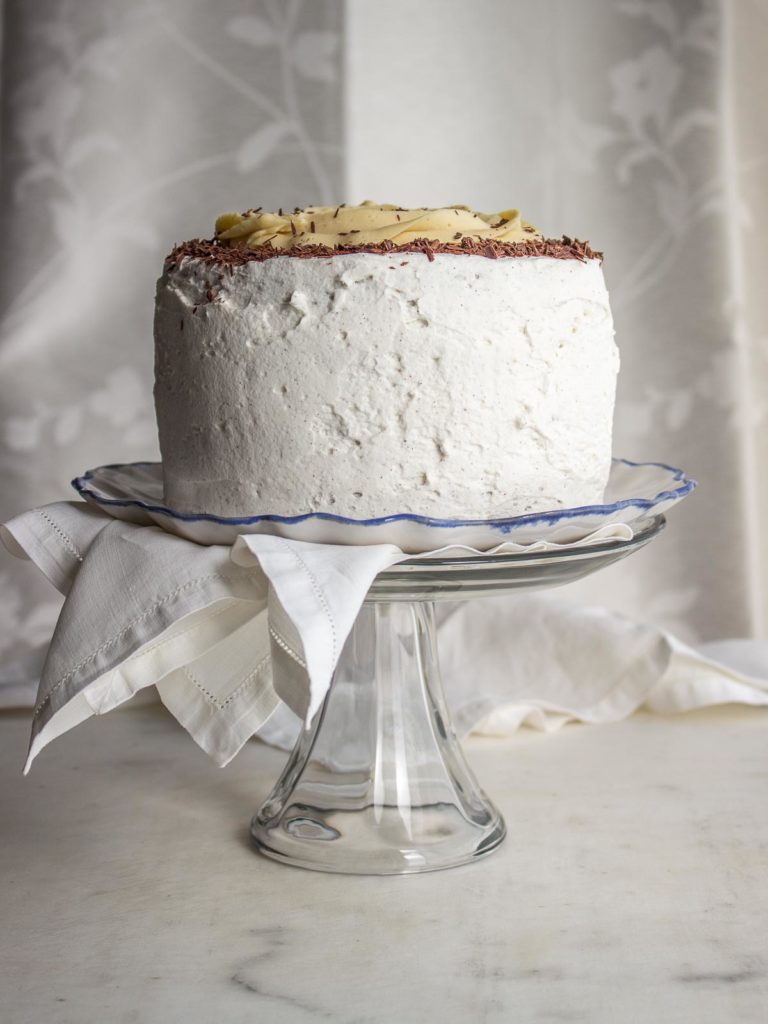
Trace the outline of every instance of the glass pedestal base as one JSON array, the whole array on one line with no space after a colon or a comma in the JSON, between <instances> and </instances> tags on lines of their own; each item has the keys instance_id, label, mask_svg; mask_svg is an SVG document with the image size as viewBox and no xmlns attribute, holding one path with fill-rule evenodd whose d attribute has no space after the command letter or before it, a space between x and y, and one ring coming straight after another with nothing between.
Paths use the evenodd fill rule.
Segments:
<instances>
[{"instance_id":1,"label":"glass pedestal base","mask_svg":"<svg viewBox=\"0 0 768 1024\"><path fill-rule=\"evenodd\" d=\"M346 643L326 701L311 727L302 734L279 784L253 820L252 838L264 854L294 865L335 872L395 874L441 869L466 863L492 851L503 839L506 831L501 817L477 784L451 726L441 689L436 657L433 606L429 603L365 603Z\"/></svg>"},{"instance_id":2,"label":"glass pedestal base","mask_svg":"<svg viewBox=\"0 0 768 1024\"><path fill-rule=\"evenodd\" d=\"M632 540L542 553L431 559L401 563L377 577L346 642L325 702L310 726L303 731L277 785L252 821L252 838L262 854L291 865L325 871L360 874L405 874L452 867L472 862L496 849L505 837L504 820L474 779L453 729L443 694L437 659L433 601L463 599L567 583L618 560L649 542L665 525L661 516L652 519Z\"/></svg>"}]
</instances>

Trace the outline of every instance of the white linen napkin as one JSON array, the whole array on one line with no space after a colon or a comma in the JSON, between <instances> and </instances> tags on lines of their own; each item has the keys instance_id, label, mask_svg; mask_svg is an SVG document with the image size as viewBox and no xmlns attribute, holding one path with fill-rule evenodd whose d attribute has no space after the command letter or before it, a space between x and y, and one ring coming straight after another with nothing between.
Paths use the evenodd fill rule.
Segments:
<instances>
[{"instance_id":1,"label":"white linen napkin","mask_svg":"<svg viewBox=\"0 0 768 1024\"><path fill-rule=\"evenodd\" d=\"M120 521L81 502L61 502L22 514L0 528L0 535L11 552L32 560L66 598L42 672L26 769L47 743L91 715L110 711L147 686L155 685L164 704L220 766L229 762L250 736L266 724L266 738L288 744L297 726L282 710L281 699L300 717L311 718L323 701L341 650L373 579L384 568L411 557L390 544L361 547L310 544L268 536L240 536L233 547L196 545L153 526ZM768 688L758 680L722 667L654 627L634 623L602 610L574 608L548 597L497 598L454 607L441 628L441 658L448 696L461 734L475 727L495 735L523 722L554 729L568 720L609 721L642 706L667 711L731 701L768 705ZM600 529L588 539L592 543L631 538L631 528L621 524ZM525 547L507 542L497 550L541 550L568 545L543 544Z\"/></svg>"}]
</instances>

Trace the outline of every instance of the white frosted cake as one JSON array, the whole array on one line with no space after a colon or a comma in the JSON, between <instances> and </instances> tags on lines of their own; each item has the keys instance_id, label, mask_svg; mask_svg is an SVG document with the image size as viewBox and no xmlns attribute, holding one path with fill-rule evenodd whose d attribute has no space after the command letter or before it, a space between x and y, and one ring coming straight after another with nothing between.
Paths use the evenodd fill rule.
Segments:
<instances>
[{"instance_id":1,"label":"white frosted cake","mask_svg":"<svg viewBox=\"0 0 768 1024\"><path fill-rule=\"evenodd\" d=\"M364 203L363 207L309 208L288 214L256 211L219 217L215 239L182 244L170 255L158 285L155 323L157 416L167 503L178 511L234 516L323 512L361 519L405 512L435 517L482 518L601 503L609 471L618 356L600 256L582 242L545 239L513 210L490 216L460 207L420 211Z\"/></svg>"}]
</instances>

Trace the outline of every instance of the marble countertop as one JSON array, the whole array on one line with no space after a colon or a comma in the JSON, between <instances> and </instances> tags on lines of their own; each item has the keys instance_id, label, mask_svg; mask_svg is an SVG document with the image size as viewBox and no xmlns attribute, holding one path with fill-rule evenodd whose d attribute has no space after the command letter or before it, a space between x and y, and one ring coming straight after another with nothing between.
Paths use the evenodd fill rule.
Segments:
<instances>
[{"instance_id":1,"label":"marble countertop","mask_svg":"<svg viewBox=\"0 0 768 1024\"><path fill-rule=\"evenodd\" d=\"M325 875L288 868L260 857L248 846L247 821L279 773L284 754L252 742L226 770L217 769L162 708L147 705L90 720L46 749L27 780L19 776L29 730L26 713L0 714L0 955L0 1017L5 1024L169 1024L225 1024L337 1022L341 1024L524 1024L529 1021L601 1024L763 1024L768 1017L768 717L757 710L730 708L665 719L643 714L607 727L572 726L552 737L524 730L511 740L471 740L467 756L508 821L509 839L495 855L468 867L419 876L376 878Z\"/></svg>"}]
</instances>

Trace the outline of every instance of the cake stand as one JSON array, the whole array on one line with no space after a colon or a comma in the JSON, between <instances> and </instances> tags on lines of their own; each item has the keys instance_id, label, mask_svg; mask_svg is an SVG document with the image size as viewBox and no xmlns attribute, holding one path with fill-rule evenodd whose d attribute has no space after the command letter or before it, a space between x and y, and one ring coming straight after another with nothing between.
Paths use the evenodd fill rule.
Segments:
<instances>
[{"instance_id":1,"label":"cake stand","mask_svg":"<svg viewBox=\"0 0 768 1024\"><path fill-rule=\"evenodd\" d=\"M518 590L564 585L605 567L648 544L666 524L658 514L638 523L632 540L530 554L507 554L404 561L380 574L373 583L344 648L324 703L312 722L302 731L279 781L252 821L251 834L259 851L283 863L316 870L356 874L407 874L464 865L495 850L505 837L505 821L475 780L456 737L442 690L436 644L434 603L508 594Z\"/></svg>"}]
</instances>

